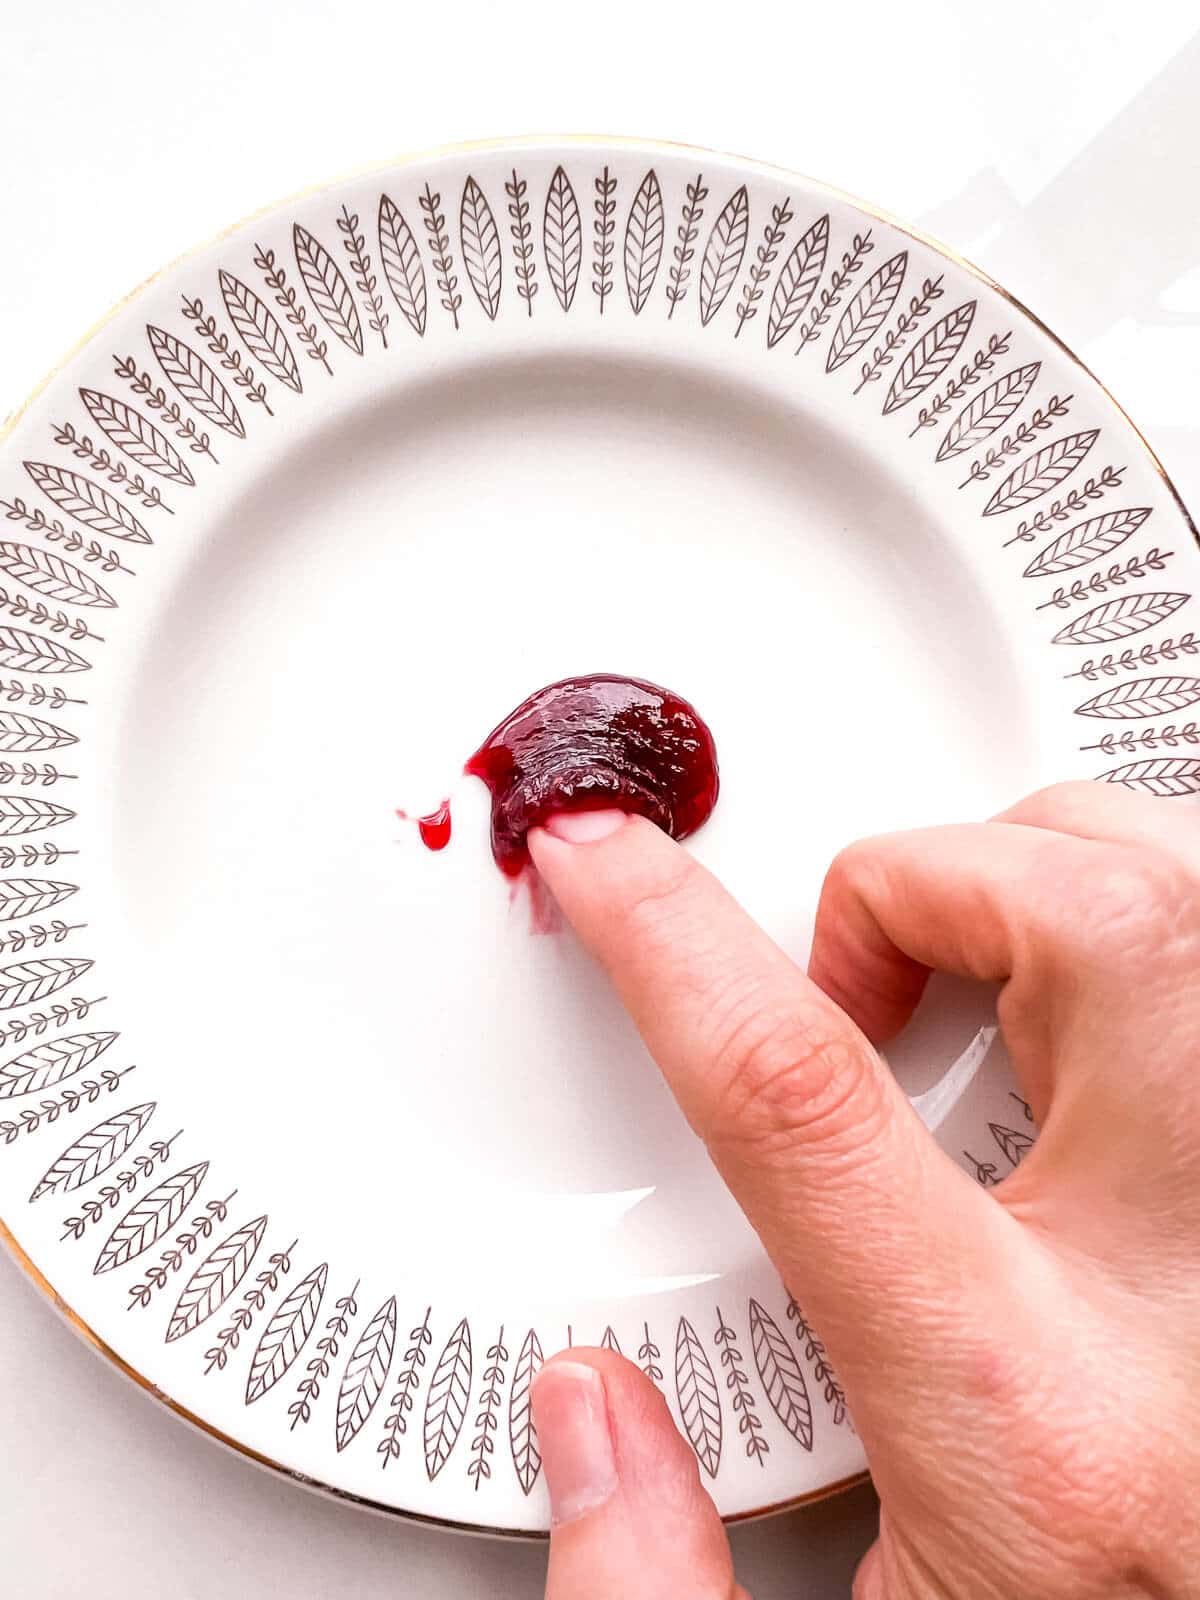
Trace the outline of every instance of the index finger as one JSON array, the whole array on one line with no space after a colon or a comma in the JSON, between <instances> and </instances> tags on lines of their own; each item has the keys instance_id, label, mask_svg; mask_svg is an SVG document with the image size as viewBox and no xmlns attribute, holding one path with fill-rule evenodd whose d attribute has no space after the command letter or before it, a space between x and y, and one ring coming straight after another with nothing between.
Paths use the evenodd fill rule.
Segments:
<instances>
[{"instance_id":1,"label":"index finger","mask_svg":"<svg viewBox=\"0 0 1200 1600\"><path fill-rule=\"evenodd\" d=\"M855 1026L683 849L646 821L613 814L611 833L598 839L595 814L580 826L590 842L572 843L547 831L529 836L535 863L582 940L605 966L672 1090L783 1276L818 1324L849 1390L860 1429L869 1430L872 1413L887 1427L923 1391L931 1338L941 1345L956 1318L973 1319L981 1302L991 1303L1019 1246L1016 1225L933 1142L874 1049ZM578 819L560 818L550 828L571 834Z\"/></svg>"}]
</instances>

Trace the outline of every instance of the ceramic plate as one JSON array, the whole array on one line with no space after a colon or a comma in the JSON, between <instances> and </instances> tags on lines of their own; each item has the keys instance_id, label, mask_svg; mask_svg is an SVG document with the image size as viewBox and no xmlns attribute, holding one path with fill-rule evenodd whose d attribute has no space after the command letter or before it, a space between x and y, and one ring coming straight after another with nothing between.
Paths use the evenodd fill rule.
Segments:
<instances>
[{"instance_id":1,"label":"ceramic plate","mask_svg":"<svg viewBox=\"0 0 1200 1600\"><path fill-rule=\"evenodd\" d=\"M541 1361L572 1341L618 1348L662 1387L723 1513L736 1517L828 1490L864 1467L841 1388L796 1285L780 1285L604 985L567 933L539 937L488 855L486 792L460 769L489 728L530 691L561 676L608 669L661 682L690 698L715 730L723 799L694 849L800 960L824 866L842 842L877 829L982 816L1039 784L1079 774L1164 796L1200 791L1200 556L1187 518L1145 443L1094 380L1009 297L928 241L812 181L726 157L635 143L534 141L422 157L285 203L173 266L132 297L64 364L11 426L0 465L0 1210L15 1249L88 1336L173 1407L247 1454L344 1495L447 1523L536 1532L548 1515L528 1390ZM940 985L892 1059L951 1154L986 1185L1020 1162L1034 1131L999 1054L985 995ZM450 795L451 847L433 855L399 818Z\"/></svg>"}]
</instances>

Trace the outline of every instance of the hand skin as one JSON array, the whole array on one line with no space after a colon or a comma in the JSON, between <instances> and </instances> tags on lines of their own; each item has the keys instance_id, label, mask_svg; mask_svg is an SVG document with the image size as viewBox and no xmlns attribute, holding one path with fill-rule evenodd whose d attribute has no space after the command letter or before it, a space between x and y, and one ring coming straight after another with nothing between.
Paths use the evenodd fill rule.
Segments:
<instances>
[{"instance_id":1,"label":"hand skin","mask_svg":"<svg viewBox=\"0 0 1200 1600\"><path fill-rule=\"evenodd\" d=\"M644 820L609 812L557 817L529 840L538 870L580 938L607 971L684 1112L787 1283L801 1295L844 1385L882 1503L880 1534L856 1575L854 1600L1177 1600L1200 1595L1200 812L1078 783L1040 792L989 823L911 832L857 843L836 858L824 885L806 977L683 849ZM532 1390L553 1516L547 1600L744 1600L722 1526L662 1398L637 1369L608 1351L575 1349L546 1363ZM1021 1166L995 1188L983 1190L936 1147L875 1051L908 1020L932 969L1001 983L1000 1024L1042 1135Z\"/></svg>"}]
</instances>

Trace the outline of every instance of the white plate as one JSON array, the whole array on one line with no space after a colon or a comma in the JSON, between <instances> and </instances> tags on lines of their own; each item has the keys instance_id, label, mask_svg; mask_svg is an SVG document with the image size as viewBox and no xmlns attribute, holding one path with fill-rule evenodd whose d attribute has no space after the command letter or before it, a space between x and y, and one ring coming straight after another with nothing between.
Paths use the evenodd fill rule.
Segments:
<instances>
[{"instance_id":1,"label":"white plate","mask_svg":"<svg viewBox=\"0 0 1200 1600\"><path fill-rule=\"evenodd\" d=\"M18 417L3 448L0 911L0 1207L12 1245L86 1334L177 1409L246 1453L339 1493L441 1521L500 1530L542 1530L547 1510L527 1392L539 1361L571 1340L617 1345L664 1387L724 1514L743 1515L828 1489L860 1472L864 1458L824 1352L690 1136L605 985L567 935L537 938L488 857L485 792L455 774L489 727L536 686L568 674L608 669L661 681L694 701L716 732L723 799L694 849L801 959L823 866L848 837L887 827L982 815L1043 781L1090 774L1159 794L1200 790L1196 536L1150 451L1098 384L1014 302L936 246L813 182L726 157L635 143L538 141L433 155L315 192L263 215L159 275L78 350ZM975 992L940 985L892 1059L948 1148L985 1183L1010 1170L1033 1136ZM428 855L394 810L421 811L450 791L456 823L450 850Z\"/></svg>"}]
</instances>

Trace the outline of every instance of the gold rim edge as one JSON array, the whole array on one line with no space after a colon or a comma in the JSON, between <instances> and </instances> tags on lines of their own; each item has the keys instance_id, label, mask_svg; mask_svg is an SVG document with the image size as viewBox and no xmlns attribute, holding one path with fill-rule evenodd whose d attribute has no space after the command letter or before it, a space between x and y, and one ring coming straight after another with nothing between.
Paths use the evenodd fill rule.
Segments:
<instances>
[{"instance_id":1,"label":"gold rim edge","mask_svg":"<svg viewBox=\"0 0 1200 1600\"><path fill-rule=\"evenodd\" d=\"M2 446L30 407L50 384L116 315L159 279L257 219L339 185L405 166L468 154L550 146L607 146L665 152L686 151L763 173L783 175L841 201L934 251L983 283L1030 322L1099 389L1129 427L1170 494L1199 549L1200 531L1156 451L1119 401L1093 371L1038 315L976 264L932 236L839 187L776 163L679 141L599 134L530 134L452 142L405 153L321 180L264 204L166 262L131 289L93 323L6 418L0 431ZM545 1530L505 1529L414 1512L354 1494L298 1472L226 1434L166 1394L108 1345L64 1299L30 1258L0 1216L0 1237L18 1266L86 1343L130 1380L198 1430L252 1462L326 1496L414 1524L486 1537L546 1541ZM866 1470L796 1497L725 1517L728 1526L822 1502L870 1480Z\"/></svg>"}]
</instances>

